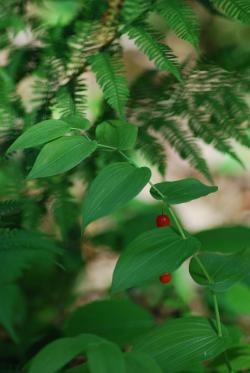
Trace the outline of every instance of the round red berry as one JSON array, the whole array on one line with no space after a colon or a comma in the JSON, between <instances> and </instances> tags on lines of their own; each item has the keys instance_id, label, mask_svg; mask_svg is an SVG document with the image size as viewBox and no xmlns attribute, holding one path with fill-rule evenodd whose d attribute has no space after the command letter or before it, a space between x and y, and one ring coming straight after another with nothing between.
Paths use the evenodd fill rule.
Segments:
<instances>
[{"instance_id":1,"label":"round red berry","mask_svg":"<svg viewBox=\"0 0 250 373\"><path fill-rule=\"evenodd\" d=\"M156 219L156 223L157 227L162 227L169 226L170 224L170 220L168 216L164 214L160 215L158 215Z\"/></svg>"},{"instance_id":2,"label":"round red berry","mask_svg":"<svg viewBox=\"0 0 250 373\"><path fill-rule=\"evenodd\" d=\"M166 273L162 275L161 275L159 279L160 279L160 282L166 284L166 283L170 283L172 278L172 274L170 273Z\"/></svg>"}]
</instances>

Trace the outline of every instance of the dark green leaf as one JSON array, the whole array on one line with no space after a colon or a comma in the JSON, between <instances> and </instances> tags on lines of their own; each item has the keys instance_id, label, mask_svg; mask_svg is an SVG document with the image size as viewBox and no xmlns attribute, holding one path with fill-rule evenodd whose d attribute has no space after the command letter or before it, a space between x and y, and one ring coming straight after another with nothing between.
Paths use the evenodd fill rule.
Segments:
<instances>
[{"instance_id":1,"label":"dark green leaf","mask_svg":"<svg viewBox=\"0 0 250 373\"><path fill-rule=\"evenodd\" d=\"M245 372L250 371L250 346L249 344L247 345L242 345L234 347L228 350L227 351L227 355L231 365L233 372ZM214 369L219 373L228 373L228 370L225 364L225 359L224 355L222 355L215 359L211 365L212 369Z\"/></svg>"},{"instance_id":2,"label":"dark green leaf","mask_svg":"<svg viewBox=\"0 0 250 373\"><path fill-rule=\"evenodd\" d=\"M212 4L220 11L224 13L227 16L243 22L249 24L250 24L250 7L249 0L212 0Z\"/></svg>"},{"instance_id":3,"label":"dark green leaf","mask_svg":"<svg viewBox=\"0 0 250 373\"><path fill-rule=\"evenodd\" d=\"M173 373L184 369L189 362L196 360L207 360L213 358L218 355L226 349L230 341L227 331L223 328L224 337L218 337L214 324L214 322L202 317L187 317L168 321L147 334L141 337L134 346L134 351L148 354L156 360L164 372L169 372Z\"/></svg>"},{"instance_id":4,"label":"dark green leaf","mask_svg":"<svg viewBox=\"0 0 250 373\"><path fill-rule=\"evenodd\" d=\"M16 140L10 147L8 150L8 153L19 149L23 149L37 146L48 142L62 136L70 130L70 126L65 122L61 120L56 120L52 119L50 120L43 121L33 126L27 130L20 136Z\"/></svg>"},{"instance_id":5,"label":"dark green leaf","mask_svg":"<svg viewBox=\"0 0 250 373\"><path fill-rule=\"evenodd\" d=\"M249 274L250 262L250 257L243 254L244 253L239 253L227 255L219 253L204 252L199 254L199 258L209 274L212 281L209 282L201 270L195 259L193 258L190 263L190 273L193 279L200 284L207 286L214 291L218 292L225 291L233 285L238 282L245 278Z\"/></svg>"},{"instance_id":6,"label":"dark green leaf","mask_svg":"<svg viewBox=\"0 0 250 373\"><path fill-rule=\"evenodd\" d=\"M126 162L119 163L115 163L108 166L99 173L92 183L88 192L85 198L83 210L83 226L86 227L91 222L110 213L124 205L136 196L144 187L150 179L151 173L149 169L145 167L141 168L137 168Z\"/></svg>"},{"instance_id":7,"label":"dark green leaf","mask_svg":"<svg viewBox=\"0 0 250 373\"><path fill-rule=\"evenodd\" d=\"M230 288L224 296L226 307L228 309L232 312L241 315L246 315L250 316L250 291L249 286L248 288L246 284L239 283Z\"/></svg>"},{"instance_id":8,"label":"dark green leaf","mask_svg":"<svg viewBox=\"0 0 250 373\"><path fill-rule=\"evenodd\" d=\"M88 363L87 361L90 373L109 373L114 372L125 373L125 362L121 351L114 343L108 342L105 342L97 344L90 344L87 350Z\"/></svg>"},{"instance_id":9,"label":"dark green leaf","mask_svg":"<svg viewBox=\"0 0 250 373\"><path fill-rule=\"evenodd\" d=\"M29 179L36 178L46 177L56 175L67 171L71 169L77 165L83 160L88 157L91 153L95 151L97 145L95 141L90 141L81 136L68 136L56 140L47 144L43 147L36 160L34 165L27 178Z\"/></svg>"},{"instance_id":10,"label":"dark green leaf","mask_svg":"<svg viewBox=\"0 0 250 373\"><path fill-rule=\"evenodd\" d=\"M250 227L242 226L223 226L210 229L198 232L195 236L198 238L201 243L201 250L206 251L212 251L228 253L243 250L250 248Z\"/></svg>"},{"instance_id":11,"label":"dark green leaf","mask_svg":"<svg viewBox=\"0 0 250 373\"><path fill-rule=\"evenodd\" d=\"M126 368L127 368L126 372L129 373L163 373L163 372L157 363L153 358L148 355L144 353L132 352L129 353L125 355Z\"/></svg>"},{"instance_id":12,"label":"dark green leaf","mask_svg":"<svg viewBox=\"0 0 250 373\"><path fill-rule=\"evenodd\" d=\"M72 338L62 338L52 342L47 345L41 350L38 353L31 361L28 373L56 373L75 357L81 354L86 353L87 349L90 344L100 343L104 341L96 336L88 334L81 334L77 336Z\"/></svg>"},{"instance_id":13,"label":"dark green leaf","mask_svg":"<svg viewBox=\"0 0 250 373\"><path fill-rule=\"evenodd\" d=\"M110 146L116 148L120 150L125 150L132 149L135 145L137 137L138 129L137 127L133 125L123 121L115 120L109 120L111 121L106 121L97 126L96 131L96 137L97 141L104 145Z\"/></svg>"},{"instance_id":14,"label":"dark green leaf","mask_svg":"<svg viewBox=\"0 0 250 373\"><path fill-rule=\"evenodd\" d=\"M162 182L154 185L165 197L169 204L178 204L188 202L194 199L196 199L209 194L217 191L219 189L215 186L209 186L202 183L198 180L194 178L188 178L184 179L170 182ZM152 187L150 190L151 195L156 199L162 200L164 198Z\"/></svg>"},{"instance_id":15,"label":"dark green leaf","mask_svg":"<svg viewBox=\"0 0 250 373\"><path fill-rule=\"evenodd\" d=\"M68 336L74 336L80 333L84 332L99 335L102 337L117 343L123 346L132 342L136 337L149 330L154 326L154 319L146 310L128 300L105 300L101 301L96 301L79 308L73 313L69 317L65 324L65 334Z\"/></svg>"},{"instance_id":16,"label":"dark green leaf","mask_svg":"<svg viewBox=\"0 0 250 373\"><path fill-rule=\"evenodd\" d=\"M141 285L157 279L161 275L166 272L174 272L183 262L186 259L194 253L198 251L199 247L199 241L192 237L185 239L182 238L170 228L156 228L141 235L131 242L126 250L121 255L116 265L113 276L112 287L112 292L123 290L135 286Z\"/></svg>"},{"instance_id":17,"label":"dark green leaf","mask_svg":"<svg viewBox=\"0 0 250 373\"><path fill-rule=\"evenodd\" d=\"M62 118L63 120L64 121L68 123L68 124L71 128L75 128L79 129L86 130L91 126L91 123L84 117L79 114L74 114L76 115L71 115L65 116Z\"/></svg>"}]
</instances>

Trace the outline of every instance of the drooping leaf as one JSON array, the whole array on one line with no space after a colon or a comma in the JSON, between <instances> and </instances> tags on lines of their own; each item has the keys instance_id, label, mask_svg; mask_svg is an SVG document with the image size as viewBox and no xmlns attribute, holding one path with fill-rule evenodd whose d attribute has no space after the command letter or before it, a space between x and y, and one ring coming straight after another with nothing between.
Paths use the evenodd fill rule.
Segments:
<instances>
[{"instance_id":1,"label":"drooping leaf","mask_svg":"<svg viewBox=\"0 0 250 373\"><path fill-rule=\"evenodd\" d=\"M157 41L156 37L152 33L148 31L144 25L144 27L140 26L129 25L126 29L129 38L133 40L137 46L142 52L146 54L149 60L153 61L156 67L160 70L166 70L170 72L179 80L181 80L181 76L177 64L176 59L173 54L170 48L163 44Z\"/></svg>"},{"instance_id":2,"label":"drooping leaf","mask_svg":"<svg viewBox=\"0 0 250 373\"><path fill-rule=\"evenodd\" d=\"M96 149L97 145L95 141L90 141L81 136L68 136L56 140L45 145L40 152L27 178L29 179L45 177L56 175L67 171L71 169L77 165L91 154Z\"/></svg>"},{"instance_id":3,"label":"drooping leaf","mask_svg":"<svg viewBox=\"0 0 250 373\"><path fill-rule=\"evenodd\" d=\"M237 225L235 226L223 226L201 231L195 235L201 243L201 251L212 251L225 253L236 252L242 250L250 249L250 228L246 226Z\"/></svg>"},{"instance_id":4,"label":"drooping leaf","mask_svg":"<svg viewBox=\"0 0 250 373\"><path fill-rule=\"evenodd\" d=\"M90 344L87 350L87 356L88 360L87 362L90 372L91 373L109 373L113 372L126 373L125 368L125 362L121 351L118 346L113 343L109 342L103 342L98 344Z\"/></svg>"},{"instance_id":5,"label":"drooping leaf","mask_svg":"<svg viewBox=\"0 0 250 373\"><path fill-rule=\"evenodd\" d=\"M128 300L105 300L101 301L96 301L79 308L69 316L68 320L66 320L64 331L67 336L75 336L82 332L95 334L119 344L123 346L132 342L136 337L149 330L154 326L154 319L146 310Z\"/></svg>"},{"instance_id":6,"label":"drooping leaf","mask_svg":"<svg viewBox=\"0 0 250 373\"><path fill-rule=\"evenodd\" d=\"M137 168L126 162L121 162L112 164L103 169L93 181L85 198L83 209L83 226L86 227L91 222L99 218L109 214L121 207L136 196L144 187L150 179L151 173L149 169L145 167L141 168Z\"/></svg>"},{"instance_id":7,"label":"drooping leaf","mask_svg":"<svg viewBox=\"0 0 250 373\"><path fill-rule=\"evenodd\" d=\"M125 359L127 371L129 373L139 373L143 372L144 373L163 373L163 372L157 363L153 358L148 355L144 353L132 352L129 353L125 355Z\"/></svg>"},{"instance_id":8,"label":"drooping leaf","mask_svg":"<svg viewBox=\"0 0 250 373\"><path fill-rule=\"evenodd\" d=\"M18 286L14 284L0 284L0 296L1 300L0 315L0 323L6 330L10 335L12 339L16 342L20 341L19 340L18 336L15 330L15 324L17 319L17 315L20 317L21 312L24 305L23 300L23 296Z\"/></svg>"},{"instance_id":9,"label":"drooping leaf","mask_svg":"<svg viewBox=\"0 0 250 373\"><path fill-rule=\"evenodd\" d=\"M57 120L52 119L43 121L33 126L27 130L20 136L16 140L8 149L8 153L19 149L23 149L37 146L43 144L60 137L70 130L70 126L66 122L62 120Z\"/></svg>"},{"instance_id":10,"label":"drooping leaf","mask_svg":"<svg viewBox=\"0 0 250 373\"><path fill-rule=\"evenodd\" d=\"M38 232L19 230L0 229L0 240L1 244L0 249L0 283L8 283L17 279L25 269L30 267L32 263L43 261L51 262L55 259L56 255L61 253L61 251L55 243L45 235Z\"/></svg>"},{"instance_id":11,"label":"drooping leaf","mask_svg":"<svg viewBox=\"0 0 250 373\"><path fill-rule=\"evenodd\" d=\"M209 186L202 183L198 180L194 178L188 178L184 179L170 182L162 182L154 185L165 197L169 204L178 204L188 202L194 199L200 198L200 197L208 195L208 194L216 192L219 189L215 186ZM154 198L159 200L164 199L152 186L150 192Z\"/></svg>"},{"instance_id":12,"label":"drooping leaf","mask_svg":"<svg viewBox=\"0 0 250 373\"><path fill-rule=\"evenodd\" d=\"M189 362L196 361L207 360L215 357L225 350L230 342L230 339L226 329L223 327L223 337L218 337L215 326L215 323L203 317L184 317L186 318L173 319L168 321L147 334L143 335L134 346L134 351L145 353L149 355L156 360L164 372L178 372L185 369L185 368Z\"/></svg>"},{"instance_id":13,"label":"drooping leaf","mask_svg":"<svg viewBox=\"0 0 250 373\"><path fill-rule=\"evenodd\" d=\"M112 285L112 292L123 290L135 286L139 286L154 280L164 273L168 272L172 272L178 268L185 260L199 249L199 241L192 237L185 239L182 238L170 228L169 227L159 229L157 228L142 234L129 244L127 249L122 253L116 265L113 276Z\"/></svg>"},{"instance_id":14,"label":"drooping leaf","mask_svg":"<svg viewBox=\"0 0 250 373\"><path fill-rule=\"evenodd\" d=\"M209 252L202 252L199 256L199 258L209 274L211 279L210 283L201 270L195 259L193 258L190 263L190 273L193 279L201 285L205 285L211 289L216 292L221 292L225 291L229 288L236 283L240 281L249 275L250 261L250 256L246 256L241 252L227 255L219 253Z\"/></svg>"},{"instance_id":15,"label":"drooping leaf","mask_svg":"<svg viewBox=\"0 0 250 373\"><path fill-rule=\"evenodd\" d=\"M96 131L96 138L99 143L116 148L120 150L125 150L132 149L135 145L137 137L138 129L137 127L133 125L123 121L115 120L111 120L103 122L97 126Z\"/></svg>"},{"instance_id":16,"label":"drooping leaf","mask_svg":"<svg viewBox=\"0 0 250 373\"><path fill-rule=\"evenodd\" d=\"M48 344L35 355L31 360L28 372L31 373L56 373L75 357L84 353L86 354L87 349L90 344L98 344L104 341L104 340L96 336L88 334L79 334L78 336L70 338L62 338L54 341Z\"/></svg>"},{"instance_id":17,"label":"drooping leaf","mask_svg":"<svg viewBox=\"0 0 250 373\"><path fill-rule=\"evenodd\" d=\"M128 91L127 82L125 77L121 60L114 56L109 56L109 54L105 52L99 52L99 53L90 57L89 60L93 71L96 75L97 82L103 90L104 96L107 101L112 108L118 113L121 118L124 118L124 109L128 96Z\"/></svg>"},{"instance_id":18,"label":"drooping leaf","mask_svg":"<svg viewBox=\"0 0 250 373\"><path fill-rule=\"evenodd\" d=\"M185 2L178 0L161 0L157 2L156 8L159 13L164 17L167 22L168 26L175 32L177 36L189 42L197 49L199 42L199 32L198 22L196 17L191 7L185 4Z\"/></svg>"},{"instance_id":19,"label":"drooping leaf","mask_svg":"<svg viewBox=\"0 0 250 373\"><path fill-rule=\"evenodd\" d=\"M235 19L245 23L250 24L250 4L248 0L212 0L212 4L215 5L216 8L227 16Z\"/></svg>"}]
</instances>

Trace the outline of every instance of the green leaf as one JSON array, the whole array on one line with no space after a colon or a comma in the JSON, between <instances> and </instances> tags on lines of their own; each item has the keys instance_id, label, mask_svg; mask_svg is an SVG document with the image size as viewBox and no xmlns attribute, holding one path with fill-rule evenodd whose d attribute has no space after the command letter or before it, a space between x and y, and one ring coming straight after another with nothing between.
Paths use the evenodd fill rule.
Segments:
<instances>
[{"instance_id":1,"label":"green leaf","mask_svg":"<svg viewBox=\"0 0 250 373\"><path fill-rule=\"evenodd\" d=\"M144 233L131 242L126 250L121 255L117 263L113 274L112 289L113 292L123 290L135 286L141 285L157 279L158 277L166 272L174 272L185 260L199 249L199 241L192 237L185 239L182 238L170 228L166 228L157 228Z\"/></svg>"},{"instance_id":2,"label":"green leaf","mask_svg":"<svg viewBox=\"0 0 250 373\"><path fill-rule=\"evenodd\" d=\"M109 120L111 121L106 121L97 126L96 131L96 137L97 141L104 145L110 146L116 148L120 150L125 150L132 149L135 145L137 137L138 129L137 127L133 125L123 121L115 120Z\"/></svg>"},{"instance_id":3,"label":"green leaf","mask_svg":"<svg viewBox=\"0 0 250 373\"><path fill-rule=\"evenodd\" d=\"M220 11L224 13L227 16L245 23L250 23L250 5L249 0L212 0L212 4Z\"/></svg>"},{"instance_id":4,"label":"green leaf","mask_svg":"<svg viewBox=\"0 0 250 373\"><path fill-rule=\"evenodd\" d=\"M155 66L160 70L166 70L170 72L179 80L181 80L181 76L178 68L176 59L173 54L170 48L165 45L166 44L159 43L151 30L147 30L146 26L135 26L130 25L126 29L129 38L133 40L138 48L144 53L146 54L149 59L154 62Z\"/></svg>"},{"instance_id":5,"label":"green leaf","mask_svg":"<svg viewBox=\"0 0 250 373\"><path fill-rule=\"evenodd\" d=\"M88 347L87 352L88 362L87 362L90 372L91 373L109 373L113 372L126 373L125 368L125 364L122 352L114 343L108 342L105 342L97 344L92 344Z\"/></svg>"},{"instance_id":6,"label":"green leaf","mask_svg":"<svg viewBox=\"0 0 250 373\"><path fill-rule=\"evenodd\" d=\"M16 140L9 148L7 152L9 153L16 150L28 148L37 146L48 142L62 136L70 130L70 126L64 121L60 120L54 120L52 119L50 120L43 121L33 126L27 130L20 136Z\"/></svg>"},{"instance_id":7,"label":"green leaf","mask_svg":"<svg viewBox=\"0 0 250 373\"><path fill-rule=\"evenodd\" d=\"M153 358L148 355L144 353L132 352L129 353L125 355L125 359L127 371L127 373L163 373L163 372L157 363Z\"/></svg>"},{"instance_id":8,"label":"green leaf","mask_svg":"<svg viewBox=\"0 0 250 373\"><path fill-rule=\"evenodd\" d=\"M149 169L145 167L141 168L137 168L126 162L122 162L118 163L115 163L108 166L99 173L92 183L88 192L85 198L83 209L84 228L91 222L110 213L123 206L137 195L144 187L150 179L151 173Z\"/></svg>"},{"instance_id":9,"label":"green leaf","mask_svg":"<svg viewBox=\"0 0 250 373\"><path fill-rule=\"evenodd\" d=\"M39 351L37 355L31 360L28 372L31 373L56 373L75 357L86 352L90 344L100 343L104 341L96 336L88 334L81 334L77 336L72 338L62 338L54 341L46 345L43 349Z\"/></svg>"},{"instance_id":10,"label":"green leaf","mask_svg":"<svg viewBox=\"0 0 250 373\"><path fill-rule=\"evenodd\" d=\"M144 309L128 300L104 300L90 303L84 306L79 308L71 314L65 323L64 331L67 336L74 336L84 331L84 332L99 335L104 338L110 340L123 346L129 344L137 337L143 333L150 330L155 325L153 317Z\"/></svg>"},{"instance_id":11,"label":"green leaf","mask_svg":"<svg viewBox=\"0 0 250 373\"><path fill-rule=\"evenodd\" d=\"M244 344L232 348L227 350L227 355L231 365L233 372L245 372L250 371L250 348L249 344L244 345ZM221 355L212 362L211 367L217 371L215 372L222 373L228 373L228 370L225 364L225 359L224 355Z\"/></svg>"},{"instance_id":12,"label":"green leaf","mask_svg":"<svg viewBox=\"0 0 250 373\"><path fill-rule=\"evenodd\" d=\"M86 130L90 128L91 124L86 118L79 114L77 114L73 115L63 116L63 121L67 122L70 127L73 128L77 128L79 129Z\"/></svg>"},{"instance_id":13,"label":"green leaf","mask_svg":"<svg viewBox=\"0 0 250 373\"><path fill-rule=\"evenodd\" d=\"M99 53L90 57L89 60L92 69L96 76L97 81L103 91L105 98L111 107L118 113L121 118L125 117L124 109L129 93L126 79L124 75L124 69L121 60L115 56L111 56L105 52L99 52Z\"/></svg>"},{"instance_id":14,"label":"green leaf","mask_svg":"<svg viewBox=\"0 0 250 373\"><path fill-rule=\"evenodd\" d=\"M134 346L134 352L146 353L156 360L164 372L169 372L173 373L181 370L185 370L187 364L195 360L207 360L215 357L225 350L230 341L227 331L223 327L223 337L218 337L214 323L203 317L188 317L184 318L174 319L168 321L147 334L143 335Z\"/></svg>"},{"instance_id":15,"label":"green leaf","mask_svg":"<svg viewBox=\"0 0 250 373\"><path fill-rule=\"evenodd\" d=\"M199 284L208 286L211 289L216 292L221 292L225 291L229 288L236 283L240 281L249 275L250 259L249 255L248 257L242 253L231 254L227 255L219 253L204 252L199 254L199 258L209 274L212 282L208 282L207 278L204 275L199 266L194 258L190 261L190 273L193 279Z\"/></svg>"},{"instance_id":16,"label":"green leaf","mask_svg":"<svg viewBox=\"0 0 250 373\"><path fill-rule=\"evenodd\" d=\"M224 299L226 304L226 308L230 310L230 311L239 315L246 315L250 316L250 291L249 287L244 284L240 283L238 283L229 289L227 293L224 295Z\"/></svg>"},{"instance_id":17,"label":"green leaf","mask_svg":"<svg viewBox=\"0 0 250 373\"><path fill-rule=\"evenodd\" d=\"M61 251L55 243L46 236L38 232L19 230L0 229L0 240L1 244L0 249L0 283L12 282L18 278L26 268L28 268L33 264L40 261L45 261L50 262L55 260L55 256L61 253Z\"/></svg>"},{"instance_id":18,"label":"green leaf","mask_svg":"<svg viewBox=\"0 0 250 373\"><path fill-rule=\"evenodd\" d=\"M46 177L56 175L67 171L71 169L77 165L95 151L97 144L95 141L90 141L81 136L71 136L58 139L45 145L40 152L27 178L29 179L36 178Z\"/></svg>"},{"instance_id":19,"label":"green leaf","mask_svg":"<svg viewBox=\"0 0 250 373\"><path fill-rule=\"evenodd\" d=\"M200 197L208 195L208 194L216 192L219 189L215 186L206 185L202 183L198 180L194 178L187 178L185 179L179 180L171 182L163 182L153 185L166 197L164 198L152 187L150 190L151 195L156 199L160 200L165 199L167 200L169 204L178 204L188 202L194 199L200 198Z\"/></svg>"},{"instance_id":20,"label":"green leaf","mask_svg":"<svg viewBox=\"0 0 250 373\"><path fill-rule=\"evenodd\" d=\"M16 342L20 341L19 340L14 327L17 320L17 314L20 318L20 312L24 305L23 301L23 297L21 292L18 286L13 284L6 285L2 284L0 286L0 296L1 300L0 315L0 323L6 330L10 335L12 339Z\"/></svg>"},{"instance_id":21,"label":"green leaf","mask_svg":"<svg viewBox=\"0 0 250 373\"><path fill-rule=\"evenodd\" d=\"M157 2L156 9L165 19L169 27L175 32L177 36L189 42L196 48L198 47L199 43L199 32L198 22L196 16L193 11L192 8L187 5L182 1L178 0L161 0Z\"/></svg>"},{"instance_id":22,"label":"green leaf","mask_svg":"<svg viewBox=\"0 0 250 373\"><path fill-rule=\"evenodd\" d=\"M227 253L243 250L250 248L250 228L245 226L223 226L210 229L198 232L195 236L198 238L201 243L201 251L214 251L218 252Z\"/></svg>"}]
</instances>

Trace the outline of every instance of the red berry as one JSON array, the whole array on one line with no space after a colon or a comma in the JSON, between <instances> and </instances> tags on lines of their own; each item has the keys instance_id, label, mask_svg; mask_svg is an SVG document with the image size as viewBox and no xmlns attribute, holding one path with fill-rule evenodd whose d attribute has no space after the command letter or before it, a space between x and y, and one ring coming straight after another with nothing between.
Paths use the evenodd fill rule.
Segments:
<instances>
[{"instance_id":1,"label":"red berry","mask_svg":"<svg viewBox=\"0 0 250 373\"><path fill-rule=\"evenodd\" d=\"M170 273L166 273L164 274L159 277L161 283L166 283L164 284L169 283L170 283L172 278L172 274Z\"/></svg>"},{"instance_id":2,"label":"red berry","mask_svg":"<svg viewBox=\"0 0 250 373\"><path fill-rule=\"evenodd\" d=\"M158 215L156 219L156 223L157 227L162 227L169 226L170 224L170 220L168 216L163 214L162 215Z\"/></svg>"}]
</instances>

